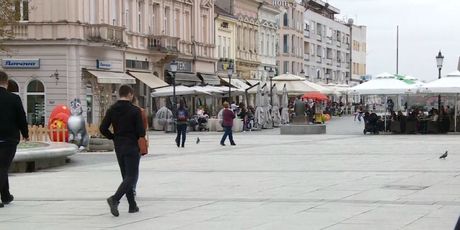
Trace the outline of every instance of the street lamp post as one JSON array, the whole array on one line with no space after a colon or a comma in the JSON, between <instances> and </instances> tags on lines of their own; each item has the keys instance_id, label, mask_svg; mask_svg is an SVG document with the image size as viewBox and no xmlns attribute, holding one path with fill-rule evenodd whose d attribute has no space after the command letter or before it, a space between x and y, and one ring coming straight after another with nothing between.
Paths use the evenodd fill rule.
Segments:
<instances>
[{"instance_id":1,"label":"street lamp post","mask_svg":"<svg viewBox=\"0 0 460 230\"><path fill-rule=\"evenodd\" d=\"M172 74L173 93L173 111L173 118L177 117L176 116L177 103L176 98L176 83L175 78L178 66L177 62L174 59L170 64L170 70Z\"/></svg>"},{"instance_id":2,"label":"street lamp post","mask_svg":"<svg viewBox=\"0 0 460 230\"><path fill-rule=\"evenodd\" d=\"M438 70L438 79L442 78L441 77L441 72L443 64L444 57L441 52L440 50L438 54L436 57L437 66ZM441 96L439 93L438 98L438 113L442 112L441 111Z\"/></svg>"},{"instance_id":3,"label":"street lamp post","mask_svg":"<svg viewBox=\"0 0 460 230\"><path fill-rule=\"evenodd\" d=\"M227 71L229 79L229 103L231 103L231 80L233 73L233 64L234 63L230 62L227 68Z\"/></svg>"}]
</instances>

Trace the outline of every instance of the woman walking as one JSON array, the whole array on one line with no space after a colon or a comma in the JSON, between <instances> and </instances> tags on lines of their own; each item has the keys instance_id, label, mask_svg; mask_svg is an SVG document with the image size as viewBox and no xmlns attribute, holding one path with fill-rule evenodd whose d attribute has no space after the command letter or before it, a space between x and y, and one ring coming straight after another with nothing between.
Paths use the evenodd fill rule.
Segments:
<instances>
[{"instance_id":1,"label":"woman walking","mask_svg":"<svg viewBox=\"0 0 460 230\"><path fill-rule=\"evenodd\" d=\"M224 133L220 143L223 146L225 146L225 141L228 135L230 142L230 143L232 146L236 145L233 139L232 131L233 121L234 117L235 119L235 115L232 110L229 109L229 105L228 102L224 102L223 104L224 108L223 113L223 120L222 125L224 129Z\"/></svg>"}]
</instances>

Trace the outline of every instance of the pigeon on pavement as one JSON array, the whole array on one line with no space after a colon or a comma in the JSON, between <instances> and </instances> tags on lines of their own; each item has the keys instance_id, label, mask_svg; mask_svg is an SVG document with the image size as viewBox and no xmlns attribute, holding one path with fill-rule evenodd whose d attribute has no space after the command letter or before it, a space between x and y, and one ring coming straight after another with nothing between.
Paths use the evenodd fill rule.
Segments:
<instances>
[{"instance_id":1,"label":"pigeon on pavement","mask_svg":"<svg viewBox=\"0 0 460 230\"><path fill-rule=\"evenodd\" d=\"M447 150L444 154L439 157L439 159L444 159L448 156L448 152Z\"/></svg>"},{"instance_id":2,"label":"pigeon on pavement","mask_svg":"<svg viewBox=\"0 0 460 230\"><path fill-rule=\"evenodd\" d=\"M196 144L199 144L200 142L200 138L198 137L197 136Z\"/></svg>"}]
</instances>

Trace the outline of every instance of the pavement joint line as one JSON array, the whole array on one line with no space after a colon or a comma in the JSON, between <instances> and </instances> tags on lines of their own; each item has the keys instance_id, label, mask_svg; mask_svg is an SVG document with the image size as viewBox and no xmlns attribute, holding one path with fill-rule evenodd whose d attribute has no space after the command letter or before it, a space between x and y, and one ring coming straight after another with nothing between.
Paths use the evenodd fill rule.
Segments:
<instances>
[{"instance_id":1,"label":"pavement joint line","mask_svg":"<svg viewBox=\"0 0 460 230\"><path fill-rule=\"evenodd\" d=\"M339 199L309 199L273 198L213 198L173 197L143 197L139 196L138 198L139 202L145 201L148 202L177 202L181 201L196 202L210 202L206 204L201 204L198 206L203 206L210 205L214 203L224 202L227 203L261 203L265 202L280 203L340 203L347 204L351 203L370 204L395 205L412 205L417 206L432 205L455 206L460 206L460 201L420 201L398 200L358 200L341 198ZM48 199L44 198L38 199L19 199L15 201L22 202L63 202L67 201L78 202L103 202L105 198L99 198L79 198L57 199Z\"/></svg>"}]
</instances>

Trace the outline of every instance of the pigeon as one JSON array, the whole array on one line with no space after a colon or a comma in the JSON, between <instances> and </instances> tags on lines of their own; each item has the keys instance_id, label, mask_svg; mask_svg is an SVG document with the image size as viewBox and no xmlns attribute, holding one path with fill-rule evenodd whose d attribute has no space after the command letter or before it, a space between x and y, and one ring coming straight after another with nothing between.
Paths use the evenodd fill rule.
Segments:
<instances>
[{"instance_id":1,"label":"pigeon","mask_svg":"<svg viewBox=\"0 0 460 230\"><path fill-rule=\"evenodd\" d=\"M444 154L439 157L439 159L444 159L448 156L448 152L447 150Z\"/></svg>"},{"instance_id":2,"label":"pigeon","mask_svg":"<svg viewBox=\"0 0 460 230\"><path fill-rule=\"evenodd\" d=\"M200 139L201 138L197 137L196 142L196 144L199 144L200 143Z\"/></svg>"}]
</instances>

